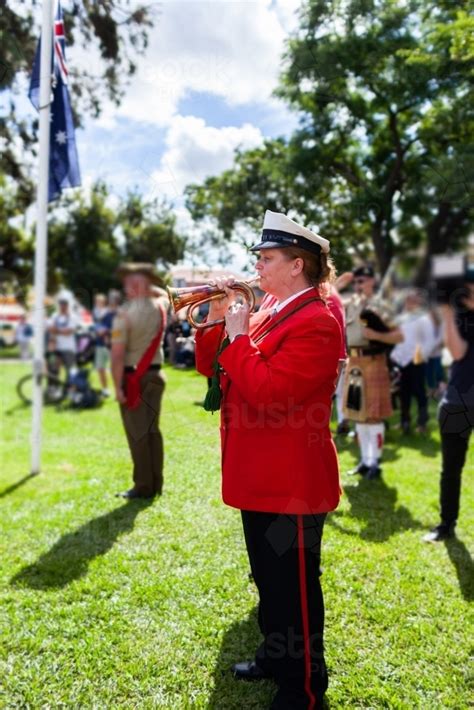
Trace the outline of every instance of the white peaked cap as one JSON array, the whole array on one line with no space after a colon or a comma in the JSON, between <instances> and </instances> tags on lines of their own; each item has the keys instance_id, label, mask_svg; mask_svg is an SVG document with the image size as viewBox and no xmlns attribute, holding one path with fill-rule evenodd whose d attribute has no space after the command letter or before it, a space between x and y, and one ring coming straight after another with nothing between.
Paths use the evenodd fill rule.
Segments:
<instances>
[{"instance_id":1,"label":"white peaked cap","mask_svg":"<svg viewBox=\"0 0 474 710\"><path fill-rule=\"evenodd\" d=\"M73 295L70 291L62 289L57 295L56 298L57 303L63 302L67 302L70 306L72 306L74 301Z\"/></svg>"},{"instance_id":2,"label":"white peaked cap","mask_svg":"<svg viewBox=\"0 0 474 710\"><path fill-rule=\"evenodd\" d=\"M257 251L262 249L271 248L298 247L316 254L323 253L329 253L330 249L330 242L316 233L298 224L282 213L278 213L267 210L265 214L261 241L257 244L251 247L249 251Z\"/></svg>"}]
</instances>

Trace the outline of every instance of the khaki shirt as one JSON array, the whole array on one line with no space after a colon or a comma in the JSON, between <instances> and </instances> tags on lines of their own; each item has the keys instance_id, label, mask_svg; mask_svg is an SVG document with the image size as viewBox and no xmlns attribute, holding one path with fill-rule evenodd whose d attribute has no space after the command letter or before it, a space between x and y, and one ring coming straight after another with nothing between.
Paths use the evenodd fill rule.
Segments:
<instances>
[{"instance_id":1,"label":"khaki shirt","mask_svg":"<svg viewBox=\"0 0 474 710\"><path fill-rule=\"evenodd\" d=\"M155 300L145 298L127 301L120 309L114 319L112 327L111 340L112 344L117 343L125 343L125 366L136 366L152 340L156 335L161 324L162 316ZM162 364L164 359L162 346L163 338L153 358L152 364ZM167 301L159 299L166 312Z\"/></svg>"},{"instance_id":2,"label":"khaki shirt","mask_svg":"<svg viewBox=\"0 0 474 710\"><path fill-rule=\"evenodd\" d=\"M390 328L396 327L394 321L394 315L389 304L376 294L368 298L364 295L355 294L344 302L346 310L346 334L348 347L369 348L369 340L363 336L363 331L366 326L360 319L360 314L365 308L369 308L378 314L385 324Z\"/></svg>"}]
</instances>

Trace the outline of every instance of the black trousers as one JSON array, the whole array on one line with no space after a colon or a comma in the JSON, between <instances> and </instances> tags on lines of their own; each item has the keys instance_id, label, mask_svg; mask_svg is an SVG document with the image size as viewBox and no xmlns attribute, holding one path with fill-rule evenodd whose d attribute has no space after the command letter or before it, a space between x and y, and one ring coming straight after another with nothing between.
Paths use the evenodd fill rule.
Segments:
<instances>
[{"instance_id":1,"label":"black trousers","mask_svg":"<svg viewBox=\"0 0 474 710\"><path fill-rule=\"evenodd\" d=\"M326 514L314 515L284 515L246 511L241 512L246 543L252 574L259 593L259 623L264 639L256 654L256 663L274 677L279 687L279 708L298 709L317 708L328 685L323 643L324 621L324 606L320 578L321 541Z\"/></svg>"},{"instance_id":2,"label":"black trousers","mask_svg":"<svg viewBox=\"0 0 474 710\"><path fill-rule=\"evenodd\" d=\"M417 401L418 411L417 422L418 426L425 426L428 420L428 404L425 381L426 379L426 367L424 363L416 365L413 362L404 367L399 368L401 373L399 390L401 421L402 425L410 426L411 416L410 412L412 397Z\"/></svg>"},{"instance_id":3,"label":"black trousers","mask_svg":"<svg viewBox=\"0 0 474 710\"><path fill-rule=\"evenodd\" d=\"M441 521L445 524L450 526L455 524L459 515L461 483L461 477L467 454L470 436L474 425L474 409L468 409L464 407L444 404L440 408L438 417L440 428L442 456L442 465L440 487L440 497Z\"/></svg>"}]
</instances>

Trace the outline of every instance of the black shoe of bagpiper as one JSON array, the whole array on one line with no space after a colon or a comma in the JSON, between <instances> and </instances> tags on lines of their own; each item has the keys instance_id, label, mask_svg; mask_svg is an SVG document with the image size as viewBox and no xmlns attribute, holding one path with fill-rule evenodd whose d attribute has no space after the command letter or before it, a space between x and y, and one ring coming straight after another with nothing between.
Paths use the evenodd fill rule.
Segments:
<instances>
[{"instance_id":1,"label":"black shoe of bagpiper","mask_svg":"<svg viewBox=\"0 0 474 710\"><path fill-rule=\"evenodd\" d=\"M381 474L382 472L381 468L377 465L374 465L369 467L364 477L368 480L375 480L381 478Z\"/></svg>"},{"instance_id":2,"label":"black shoe of bagpiper","mask_svg":"<svg viewBox=\"0 0 474 710\"><path fill-rule=\"evenodd\" d=\"M336 434L339 435L348 435L350 432L350 423L349 421L345 419L340 422L337 427Z\"/></svg>"},{"instance_id":3,"label":"black shoe of bagpiper","mask_svg":"<svg viewBox=\"0 0 474 710\"><path fill-rule=\"evenodd\" d=\"M369 469L367 465L362 462L360 462L355 468L349 471L348 470L348 475L366 475Z\"/></svg>"},{"instance_id":4,"label":"black shoe of bagpiper","mask_svg":"<svg viewBox=\"0 0 474 710\"><path fill-rule=\"evenodd\" d=\"M455 523L451 524L440 523L422 538L425 542L433 543L443 541L454 537L455 533Z\"/></svg>"}]
</instances>

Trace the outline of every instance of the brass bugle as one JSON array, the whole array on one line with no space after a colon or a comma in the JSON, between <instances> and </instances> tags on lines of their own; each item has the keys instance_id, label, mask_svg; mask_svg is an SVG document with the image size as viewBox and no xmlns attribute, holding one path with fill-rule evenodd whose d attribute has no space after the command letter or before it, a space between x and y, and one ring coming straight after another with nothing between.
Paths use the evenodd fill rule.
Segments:
<instances>
[{"instance_id":1,"label":"brass bugle","mask_svg":"<svg viewBox=\"0 0 474 710\"><path fill-rule=\"evenodd\" d=\"M175 313L186 307L187 307L186 317L189 323L194 327L198 329L203 329L225 322L221 319L200 323L196 321L193 315L193 311L202 304L225 297L225 290L214 285L206 284L201 286L181 287L167 287L167 290L171 305ZM255 305L255 296L254 292L249 284L257 281L258 277L248 282L242 282L236 281L228 287L241 294L248 303L251 312Z\"/></svg>"}]
</instances>

